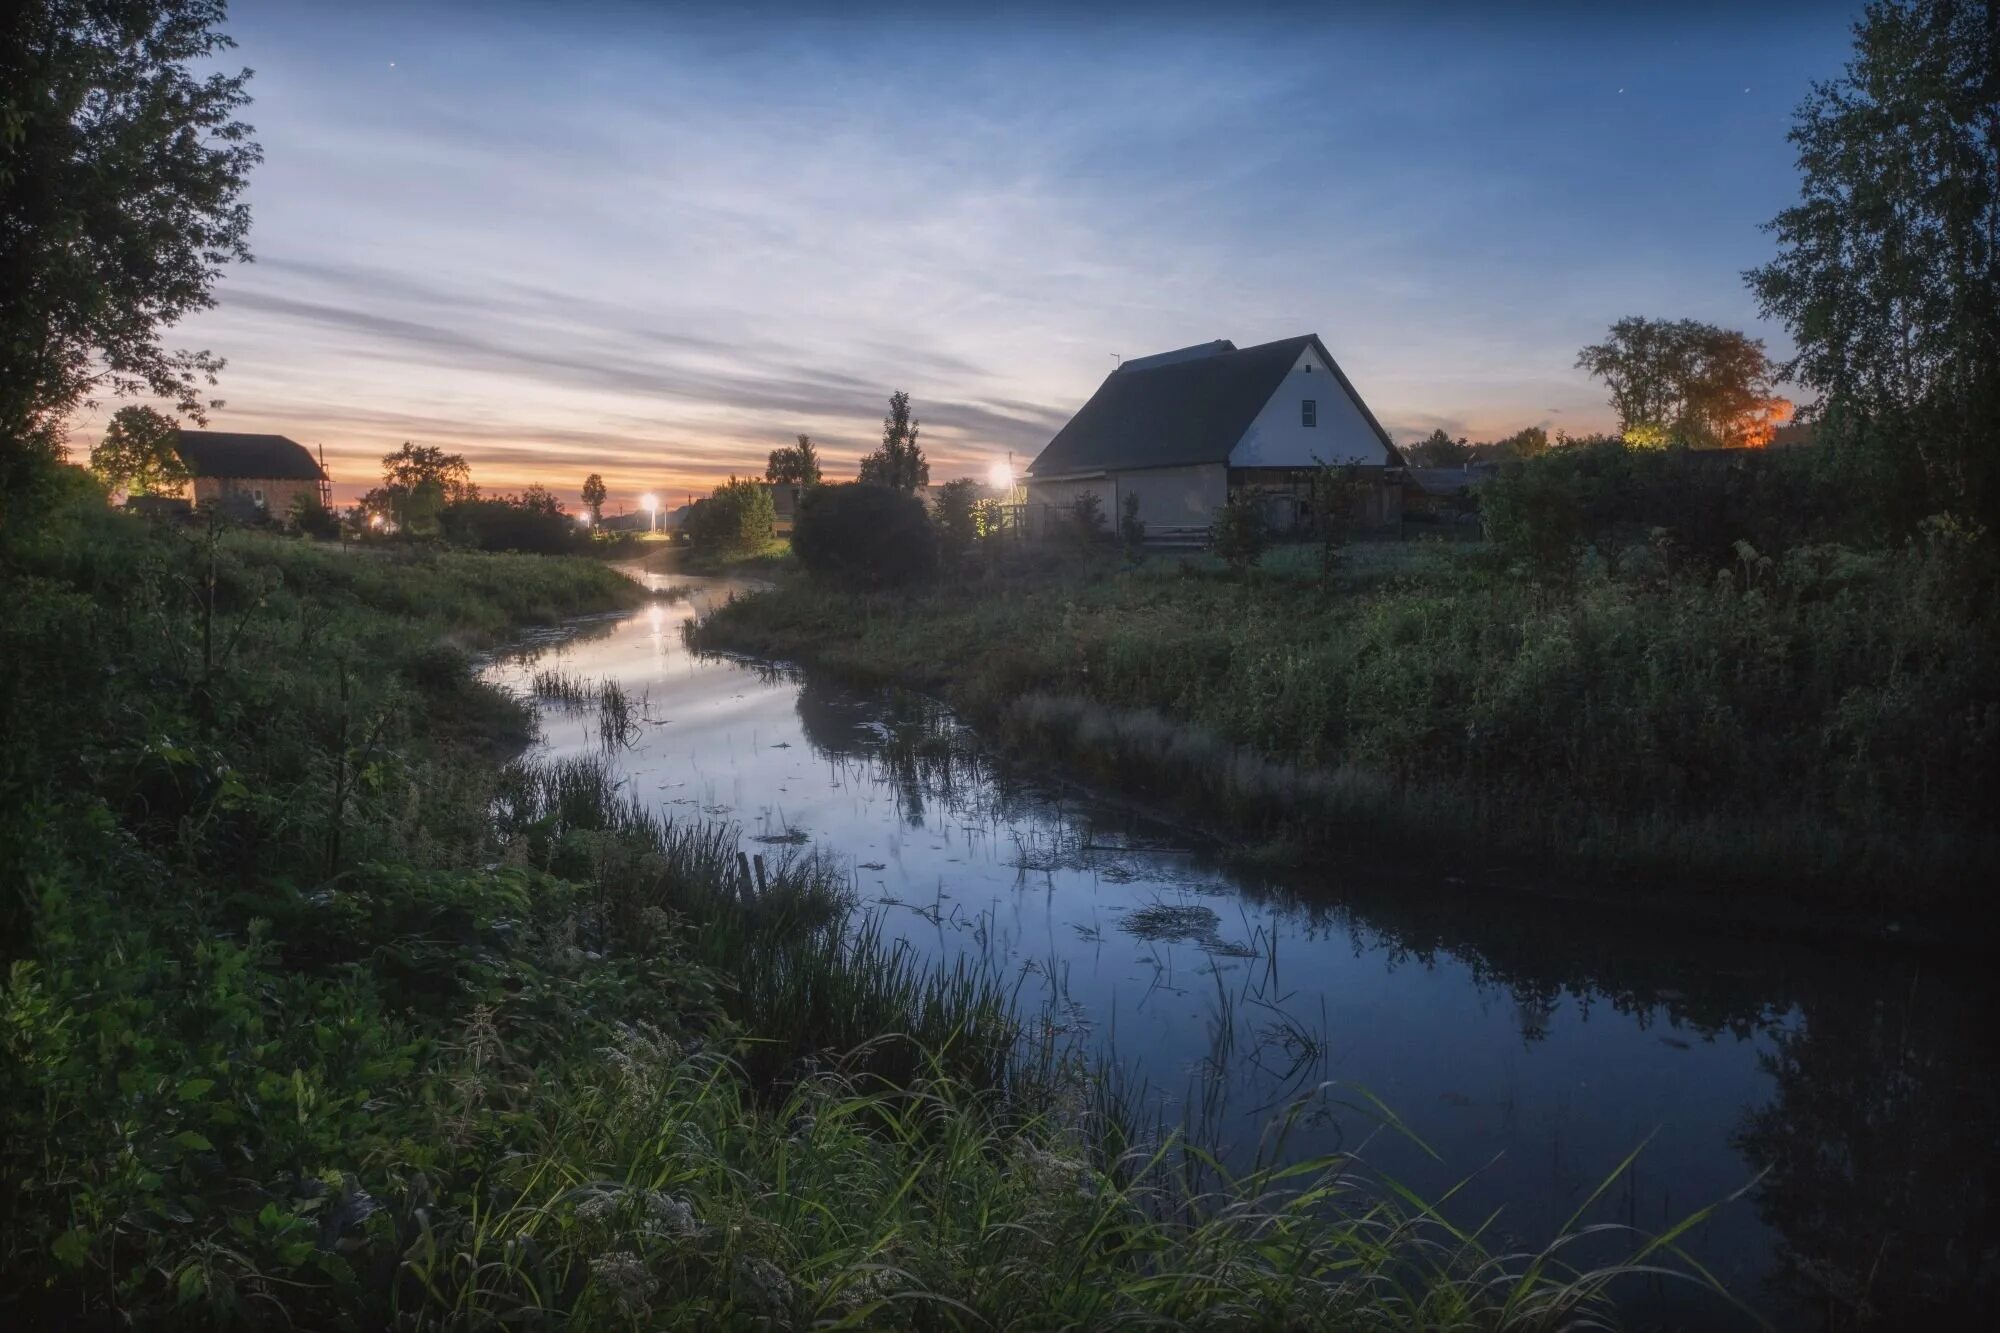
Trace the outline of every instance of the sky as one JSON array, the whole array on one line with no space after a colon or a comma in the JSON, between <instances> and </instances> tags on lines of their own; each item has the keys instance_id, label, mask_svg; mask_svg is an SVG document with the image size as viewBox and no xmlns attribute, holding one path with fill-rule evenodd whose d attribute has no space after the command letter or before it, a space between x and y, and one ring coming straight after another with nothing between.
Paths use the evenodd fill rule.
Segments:
<instances>
[{"instance_id":1,"label":"sky","mask_svg":"<svg viewBox=\"0 0 2000 1333\"><path fill-rule=\"evenodd\" d=\"M1614 425L1601 388L1572 364L1620 316L1694 317L1748 330L1784 354L1785 330L1760 320L1740 274L1772 254L1762 224L1797 196L1790 116L1812 81L1840 73L1858 5L1167 5L795 7L784 5L305 3L235 0L228 26L253 77L249 118L266 155L249 188L255 261L224 276L215 305L169 337L227 357L213 429L278 432L323 450L344 500L376 481L380 456L408 440L463 452L489 491L541 483L572 499L588 472L605 476L615 512L648 490L680 502L809 432L839 480L877 440L888 393L910 391L935 481L1029 460L1123 357L1227 337L1241 346L1317 331L1384 426L1405 443L1439 428L1481 440L1537 424L1581 433Z\"/></svg>"}]
</instances>

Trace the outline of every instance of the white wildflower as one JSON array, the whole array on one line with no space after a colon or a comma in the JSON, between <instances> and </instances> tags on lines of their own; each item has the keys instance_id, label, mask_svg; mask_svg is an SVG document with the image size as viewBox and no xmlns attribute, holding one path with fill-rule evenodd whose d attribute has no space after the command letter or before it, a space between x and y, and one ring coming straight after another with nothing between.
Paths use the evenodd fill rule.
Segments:
<instances>
[{"instance_id":1,"label":"white wildflower","mask_svg":"<svg viewBox=\"0 0 2000 1333\"><path fill-rule=\"evenodd\" d=\"M659 1284L639 1256L628 1251L617 1251L590 1260L593 1284L601 1289L620 1313L633 1318L642 1317L650 1311L650 1299L658 1292Z\"/></svg>"}]
</instances>

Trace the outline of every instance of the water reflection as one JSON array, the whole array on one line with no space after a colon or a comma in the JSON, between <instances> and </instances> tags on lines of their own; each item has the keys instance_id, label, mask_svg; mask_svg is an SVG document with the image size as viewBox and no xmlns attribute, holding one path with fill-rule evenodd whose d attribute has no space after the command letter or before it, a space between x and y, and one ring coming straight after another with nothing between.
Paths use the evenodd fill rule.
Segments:
<instances>
[{"instance_id":1,"label":"water reflection","mask_svg":"<svg viewBox=\"0 0 2000 1333\"><path fill-rule=\"evenodd\" d=\"M678 816L731 817L762 844L811 842L845 861L863 903L912 944L938 957L972 956L1015 977L1023 1003L1143 1079L1159 1115L1192 1124L1239 1164L1272 1146L1265 1133L1278 1110L1302 1107L1281 1150L1297 1156L1353 1149L1430 1196L1471 1177L1455 1200L1465 1220L1496 1213L1488 1245L1538 1247L1566 1223L1636 1145L1647 1149L1579 1219L1659 1229L1750 1186L1682 1239L1687 1251L1768 1316L1801 1328L1949 1324L1991 1314L1996 1243L1994 1078L1981 1027L1991 992L1979 977L1718 931L1705 933L1538 900L1487 896L1400 877L1393 865L1336 862L1284 881L1232 873L1174 828L989 756L949 714L915 696L852 689L809 674L690 655L677 632L691 610L683 599L531 649L584 678L613 677L649 705L638 739L613 757L632 790ZM1663 1323L1714 1327L1715 1308L1678 1306L1674 1289L1650 1285L1624 1294ZM594 744L590 719L550 712L544 742L558 753ZM533 667L511 660L493 674L519 684ZM1395 1109L1402 1127L1388 1126L1369 1097Z\"/></svg>"}]
</instances>

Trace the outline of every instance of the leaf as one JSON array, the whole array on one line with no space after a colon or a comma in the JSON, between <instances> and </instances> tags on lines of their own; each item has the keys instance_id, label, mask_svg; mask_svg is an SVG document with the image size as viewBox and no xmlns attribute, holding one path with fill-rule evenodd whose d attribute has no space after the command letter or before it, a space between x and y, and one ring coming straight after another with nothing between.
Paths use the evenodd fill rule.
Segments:
<instances>
[{"instance_id":1,"label":"leaf","mask_svg":"<svg viewBox=\"0 0 2000 1333\"><path fill-rule=\"evenodd\" d=\"M83 1229L77 1228L64 1233L56 1239L52 1246L52 1252L59 1261L73 1268L82 1268L87 1259L90 1247L89 1233Z\"/></svg>"},{"instance_id":2,"label":"leaf","mask_svg":"<svg viewBox=\"0 0 2000 1333\"><path fill-rule=\"evenodd\" d=\"M171 1142L187 1151L213 1151L213 1145L209 1139L194 1130L183 1130L173 1136Z\"/></svg>"},{"instance_id":3,"label":"leaf","mask_svg":"<svg viewBox=\"0 0 2000 1333\"><path fill-rule=\"evenodd\" d=\"M182 1081L177 1090L177 1099L184 1102L198 1100L206 1095L215 1085L214 1079L196 1077Z\"/></svg>"},{"instance_id":4,"label":"leaf","mask_svg":"<svg viewBox=\"0 0 2000 1333\"><path fill-rule=\"evenodd\" d=\"M189 1303L199 1299L205 1291L206 1283L203 1271L193 1263L182 1270L177 1282L177 1295L180 1302Z\"/></svg>"}]
</instances>

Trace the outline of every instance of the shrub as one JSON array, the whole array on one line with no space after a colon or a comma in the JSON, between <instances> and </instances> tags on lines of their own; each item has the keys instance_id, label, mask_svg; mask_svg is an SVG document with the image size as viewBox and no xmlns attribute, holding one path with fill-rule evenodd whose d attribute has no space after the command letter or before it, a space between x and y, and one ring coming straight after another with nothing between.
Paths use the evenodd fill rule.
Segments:
<instances>
[{"instance_id":1,"label":"shrub","mask_svg":"<svg viewBox=\"0 0 2000 1333\"><path fill-rule=\"evenodd\" d=\"M890 586L920 580L931 575L937 561L937 539L921 502L908 494L865 482L816 487L802 497L795 523L792 548L805 569L813 575L859 586Z\"/></svg>"},{"instance_id":2,"label":"shrub","mask_svg":"<svg viewBox=\"0 0 2000 1333\"><path fill-rule=\"evenodd\" d=\"M1121 500L1120 536L1128 558L1136 562L1142 552L1146 531L1146 525L1139 515L1140 497L1137 491L1127 491Z\"/></svg>"},{"instance_id":3,"label":"shrub","mask_svg":"<svg viewBox=\"0 0 2000 1333\"><path fill-rule=\"evenodd\" d=\"M970 549L980 532L980 519L977 482L962 478L941 485L933 498L932 512L937 529L941 557L947 561L959 560Z\"/></svg>"},{"instance_id":4,"label":"shrub","mask_svg":"<svg viewBox=\"0 0 2000 1333\"><path fill-rule=\"evenodd\" d=\"M558 509L530 497L496 496L461 500L443 508L438 527L448 543L484 551L515 551L533 554L558 554L579 551L588 545L588 535Z\"/></svg>"},{"instance_id":5,"label":"shrub","mask_svg":"<svg viewBox=\"0 0 2000 1333\"><path fill-rule=\"evenodd\" d=\"M290 508L289 519L293 527L302 534L317 539L334 539L340 535L340 519L336 513L321 502L317 493L307 491L296 496Z\"/></svg>"},{"instance_id":6,"label":"shrub","mask_svg":"<svg viewBox=\"0 0 2000 1333\"><path fill-rule=\"evenodd\" d=\"M1101 499L1095 492L1085 491L1074 497L1069 506L1069 524L1071 536L1079 543L1085 545L1094 545L1103 539L1106 529L1106 520Z\"/></svg>"},{"instance_id":7,"label":"shrub","mask_svg":"<svg viewBox=\"0 0 2000 1333\"><path fill-rule=\"evenodd\" d=\"M1217 512L1210 534L1210 550L1237 571L1242 572L1255 565L1263 553L1267 536L1264 522L1256 498L1244 493L1233 494Z\"/></svg>"},{"instance_id":8,"label":"shrub","mask_svg":"<svg viewBox=\"0 0 2000 1333\"><path fill-rule=\"evenodd\" d=\"M733 478L716 489L712 496L692 507L684 525L684 536L691 549L706 554L731 555L755 554L767 548L775 538L775 509L768 486L758 480Z\"/></svg>"}]
</instances>

